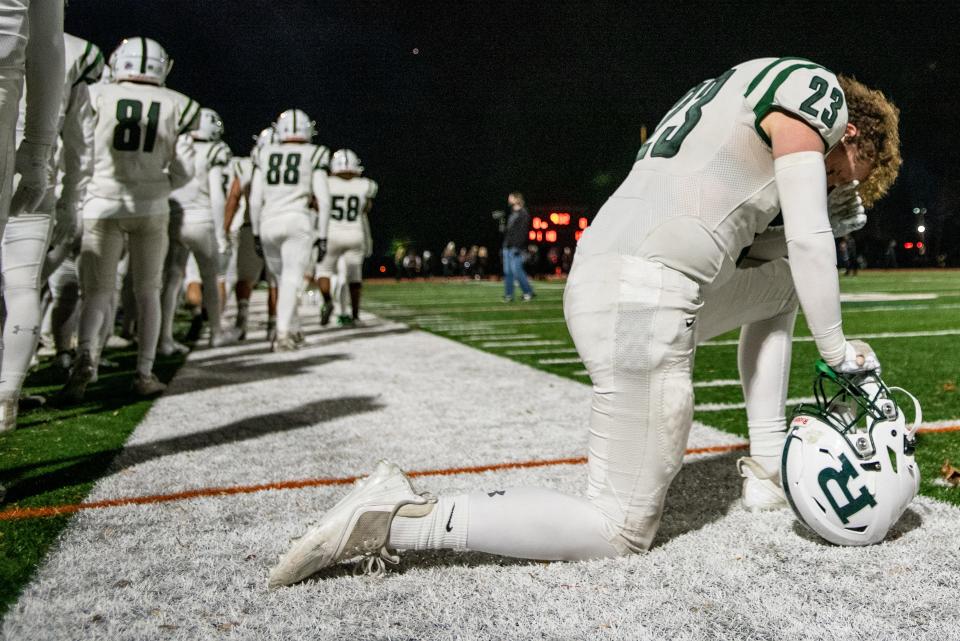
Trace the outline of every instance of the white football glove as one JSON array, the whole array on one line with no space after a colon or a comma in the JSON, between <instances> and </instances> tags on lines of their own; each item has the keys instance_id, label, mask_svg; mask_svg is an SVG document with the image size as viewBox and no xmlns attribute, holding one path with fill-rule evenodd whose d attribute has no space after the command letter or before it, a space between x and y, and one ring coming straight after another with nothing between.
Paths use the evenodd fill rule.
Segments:
<instances>
[{"instance_id":1,"label":"white football glove","mask_svg":"<svg viewBox=\"0 0 960 641\"><path fill-rule=\"evenodd\" d=\"M857 188L860 183L856 180L834 188L828 196L829 219L835 238L839 238L847 235L864 227L867 220L862 200L858 193Z\"/></svg>"},{"instance_id":2,"label":"white football glove","mask_svg":"<svg viewBox=\"0 0 960 641\"><path fill-rule=\"evenodd\" d=\"M10 208L10 216L16 216L26 212L32 212L36 210L43 198L47 190L52 184L52 176L50 162L52 151L52 145L37 144L24 140L17 149L15 163L15 172L20 175L20 181L12 197Z\"/></svg>"},{"instance_id":3,"label":"white football glove","mask_svg":"<svg viewBox=\"0 0 960 641\"><path fill-rule=\"evenodd\" d=\"M872 371L880 372L880 364L873 350L867 343L858 340L846 341L844 359L840 364L832 366L835 371L845 374L852 374L861 373Z\"/></svg>"}]
</instances>

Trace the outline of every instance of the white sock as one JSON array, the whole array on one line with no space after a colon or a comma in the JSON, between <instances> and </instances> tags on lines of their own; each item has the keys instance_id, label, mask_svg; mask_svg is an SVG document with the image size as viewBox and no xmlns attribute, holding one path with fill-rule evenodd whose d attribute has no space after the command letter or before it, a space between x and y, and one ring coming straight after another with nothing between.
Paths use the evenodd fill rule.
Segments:
<instances>
[{"instance_id":1,"label":"white sock","mask_svg":"<svg viewBox=\"0 0 960 641\"><path fill-rule=\"evenodd\" d=\"M465 550L468 530L469 500L468 494L455 496L440 497L429 513L424 516L415 517L403 516L404 512L410 513L416 511L401 509L393 521L390 532L390 546L397 549L411 550L444 549Z\"/></svg>"}]
</instances>

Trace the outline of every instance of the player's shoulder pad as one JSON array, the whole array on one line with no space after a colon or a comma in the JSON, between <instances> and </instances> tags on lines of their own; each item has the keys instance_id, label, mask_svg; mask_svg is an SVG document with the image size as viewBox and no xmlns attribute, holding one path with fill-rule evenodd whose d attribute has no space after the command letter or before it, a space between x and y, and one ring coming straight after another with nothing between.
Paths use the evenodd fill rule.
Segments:
<instances>
[{"instance_id":1,"label":"player's shoulder pad","mask_svg":"<svg viewBox=\"0 0 960 641\"><path fill-rule=\"evenodd\" d=\"M179 92L165 87L164 89L169 93L177 111L177 131L179 135L196 129L199 123L199 118L201 106L194 100Z\"/></svg>"},{"instance_id":2,"label":"player's shoulder pad","mask_svg":"<svg viewBox=\"0 0 960 641\"><path fill-rule=\"evenodd\" d=\"M798 117L816 130L823 140L827 150L833 148L843 137L848 119L846 100L835 74L817 63L801 58L780 58L771 62L756 75L748 85L744 95L747 103L755 113L755 128L763 140L770 145L769 139L760 127L760 122L771 111L780 110Z\"/></svg>"},{"instance_id":3,"label":"player's shoulder pad","mask_svg":"<svg viewBox=\"0 0 960 641\"><path fill-rule=\"evenodd\" d=\"M207 159L209 166L221 166L226 167L230 161L232 153L228 145L222 141L218 141L213 143L212 143L207 153Z\"/></svg>"},{"instance_id":4,"label":"player's shoulder pad","mask_svg":"<svg viewBox=\"0 0 960 641\"><path fill-rule=\"evenodd\" d=\"M378 185L373 179L365 178L368 182L367 197L369 199L373 199L377 196L378 192Z\"/></svg>"},{"instance_id":5,"label":"player's shoulder pad","mask_svg":"<svg viewBox=\"0 0 960 641\"><path fill-rule=\"evenodd\" d=\"M323 145L317 145L311 156L311 165L314 170L322 169L323 170L328 171L331 154L329 148Z\"/></svg>"}]
</instances>

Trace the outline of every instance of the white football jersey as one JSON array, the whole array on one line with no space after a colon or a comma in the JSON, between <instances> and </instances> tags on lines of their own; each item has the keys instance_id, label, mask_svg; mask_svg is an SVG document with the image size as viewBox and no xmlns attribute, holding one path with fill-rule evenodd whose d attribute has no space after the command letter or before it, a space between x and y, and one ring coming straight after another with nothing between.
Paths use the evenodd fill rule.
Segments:
<instances>
[{"instance_id":1,"label":"white football jersey","mask_svg":"<svg viewBox=\"0 0 960 641\"><path fill-rule=\"evenodd\" d=\"M170 171L178 153L178 137L195 127L199 110L199 104L179 93L165 87L129 82L90 85L91 102L96 122L94 174L88 189L88 195L111 200L148 201L168 198L172 189ZM190 145L181 142L180 149L189 149Z\"/></svg>"},{"instance_id":2,"label":"white football jersey","mask_svg":"<svg viewBox=\"0 0 960 641\"><path fill-rule=\"evenodd\" d=\"M170 199L176 201L184 213L184 222L205 222L214 220L211 209L212 203L211 197L210 174L216 168L221 168L223 179L218 182L217 188L224 192L224 184L231 177L227 169L231 155L229 147L223 141L208 141L194 140L194 176L186 185L174 190L170 195Z\"/></svg>"},{"instance_id":3,"label":"white football jersey","mask_svg":"<svg viewBox=\"0 0 960 641\"><path fill-rule=\"evenodd\" d=\"M378 189L377 183L366 177L357 177L346 179L333 175L328 178L328 185L331 199L330 218L328 230L328 239L338 235L357 234L362 235L362 214L366 211L367 205L376 197Z\"/></svg>"},{"instance_id":4,"label":"white football jersey","mask_svg":"<svg viewBox=\"0 0 960 641\"><path fill-rule=\"evenodd\" d=\"M759 124L770 111L781 110L804 120L820 134L828 151L841 141L848 117L845 97L834 74L817 64L800 58L770 58L748 61L692 88L672 107L640 150L631 172L602 208L582 238L578 250L593 253L615 252L645 257L681 272L701 284L720 283L731 274L742 252L750 246L756 234L764 231L780 210L770 143Z\"/></svg>"},{"instance_id":5,"label":"white football jersey","mask_svg":"<svg viewBox=\"0 0 960 641\"><path fill-rule=\"evenodd\" d=\"M261 181L263 206L261 217L265 219L274 215L295 212L308 212L313 197L312 178L315 171L325 171L325 162L329 163L329 151L326 147L305 143L270 143L264 145L257 151L254 162L257 169L255 179Z\"/></svg>"}]
</instances>

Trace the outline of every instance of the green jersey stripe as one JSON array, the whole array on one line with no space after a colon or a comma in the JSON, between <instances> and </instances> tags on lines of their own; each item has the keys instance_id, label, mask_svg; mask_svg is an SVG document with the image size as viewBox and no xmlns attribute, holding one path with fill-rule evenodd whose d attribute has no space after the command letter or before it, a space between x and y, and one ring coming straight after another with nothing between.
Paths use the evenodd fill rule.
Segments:
<instances>
[{"instance_id":1,"label":"green jersey stripe","mask_svg":"<svg viewBox=\"0 0 960 641\"><path fill-rule=\"evenodd\" d=\"M92 50L93 46L92 42L88 41L85 48L83 53L77 63L77 67L82 69L86 67L88 58Z\"/></svg>"},{"instance_id":2,"label":"green jersey stripe","mask_svg":"<svg viewBox=\"0 0 960 641\"><path fill-rule=\"evenodd\" d=\"M99 79L87 77L97 66L102 64L103 57L102 52L98 51L96 56L93 61L85 68L78 79L74 82L74 86L78 85L81 81L87 84L93 84Z\"/></svg>"},{"instance_id":3,"label":"green jersey stripe","mask_svg":"<svg viewBox=\"0 0 960 641\"><path fill-rule=\"evenodd\" d=\"M776 60L767 66L752 80L744 94L745 97L749 95L762 81L767 74L775 67L780 64L787 61L794 61L810 63L808 59L797 57L784 57Z\"/></svg>"},{"instance_id":4,"label":"green jersey stripe","mask_svg":"<svg viewBox=\"0 0 960 641\"><path fill-rule=\"evenodd\" d=\"M770 110L777 90L794 71L801 69L821 69L829 73L831 73L820 65L813 63L799 64L792 65L784 69L776 76L768 89L753 109L755 116L755 129L767 145L771 145L770 139L760 126L760 121ZM824 140L825 149L829 146L826 140Z\"/></svg>"}]
</instances>

